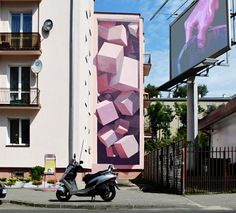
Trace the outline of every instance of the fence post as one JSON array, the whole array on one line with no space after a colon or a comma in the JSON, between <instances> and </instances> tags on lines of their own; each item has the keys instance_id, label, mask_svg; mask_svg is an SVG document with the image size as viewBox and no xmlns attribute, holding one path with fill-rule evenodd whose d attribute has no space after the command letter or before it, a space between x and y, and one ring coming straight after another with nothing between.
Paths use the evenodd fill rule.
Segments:
<instances>
[{"instance_id":1,"label":"fence post","mask_svg":"<svg viewBox=\"0 0 236 213\"><path fill-rule=\"evenodd\" d=\"M181 173L181 194L184 194L185 192L185 176L186 168L185 163L186 165L185 152L186 151L185 148L184 141L181 142L182 148L182 158Z\"/></svg>"}]
</instances>

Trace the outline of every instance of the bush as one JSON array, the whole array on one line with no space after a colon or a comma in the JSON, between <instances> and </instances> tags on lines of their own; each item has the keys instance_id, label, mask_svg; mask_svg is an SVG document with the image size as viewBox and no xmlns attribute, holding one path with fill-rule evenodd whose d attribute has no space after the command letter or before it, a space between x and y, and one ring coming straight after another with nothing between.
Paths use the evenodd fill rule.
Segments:
<instances>
[{"instance_id":1,"label":"bush","mask_svg":"<svg viewBox=\"0 0 236 213\"><path fill-rule=\"evenodd\" d=\"M6 182L7 180L7 178L0 178L0 182Z\"/></svg>"},{"instance_id":2,"label":"bush","mask_svg":"<svg viewBox=\"0 0 236 213\"><path fill-rule=\"evenodd\" d=\"M33 180L32 183L33 185L37 185L37 186L42 184L42 181L40 180Z\"/></svg>"},{"instance_id":3,"label":"bush","mask_svg":"<svg viewBox=\"0 0 236 213\"><path fill-rule=\"evenodd\" d=\"M54 179L48 179L47 182L49 184L54 184ZM56 179L55 182L57 181Z\"/></svg>"},{"instance_id":4,"label":"bush","mask_svg":"<svg viewBox=\"0 0 236 213\"><path fill-rule=\"evenodd\" d=\"M36 180L36 181L40 181L42 178L42 176L44 172L44 167L38 166L36 166L30 169L30 175L33 181Z\"/></svg>"},{"instance_id":5,"label":"bush","mask_svg":"<svg viewBox=\"0 0 236 213\"><path fill-rule=\"evenodd\" d=\"M31 178L29 177L25 177L24 176L23 181L27 183L31 181Z\"/></svg>"}]
</instances>

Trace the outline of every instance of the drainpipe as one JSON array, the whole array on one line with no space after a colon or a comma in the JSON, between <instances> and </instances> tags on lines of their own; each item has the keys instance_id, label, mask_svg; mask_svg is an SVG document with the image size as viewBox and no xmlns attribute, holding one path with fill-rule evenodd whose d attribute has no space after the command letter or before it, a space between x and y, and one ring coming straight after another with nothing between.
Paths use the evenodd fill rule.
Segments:
<instances>
[{"instance_id":1,"label":"drainpipe","mask_svg":"<svg viewBox=\"0 0 236 213\"><path fill-rule=\"evenodd\" d=\"M73 37L74 11L74 0L70 0L70 14L69 37L69 113L68 140L68 155L69 159L68 163L73 158L74 148L74 143L73 145L74 137L73 139L74 116L74 109L73 104L74 106L73 95Z\"/></svg>"}]
</instances>

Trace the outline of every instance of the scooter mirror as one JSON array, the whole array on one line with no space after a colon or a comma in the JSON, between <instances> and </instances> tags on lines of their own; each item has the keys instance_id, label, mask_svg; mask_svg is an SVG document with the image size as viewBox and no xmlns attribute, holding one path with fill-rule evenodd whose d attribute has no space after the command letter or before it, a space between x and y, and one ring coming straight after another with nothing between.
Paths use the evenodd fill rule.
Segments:
<instances>
[{"instance_id":1,"label":"scooter mirror","mask_svg":"<svg viewBox=\"0 0 236 213\"><path fill-rule=\"evenodd\" d=\"M80 164L83 164L83 161L81 159Z\"/></svg>"},{"instance_id":2,"label":"scooter mirror","mask_svg":"<svg viewBox=\"0 0 236 213\"><path fill-rule=\"evenodd\" d=\"M74 152L73 158L76 159L76 154Z\"/></svg>"}]
</instances>

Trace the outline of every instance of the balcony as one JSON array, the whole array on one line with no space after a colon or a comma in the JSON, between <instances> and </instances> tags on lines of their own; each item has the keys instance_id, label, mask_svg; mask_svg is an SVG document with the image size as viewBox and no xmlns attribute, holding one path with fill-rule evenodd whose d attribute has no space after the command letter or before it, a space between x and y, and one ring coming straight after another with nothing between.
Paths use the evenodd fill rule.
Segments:
<instances>
[{"instance_id":1,"label":"balcony","mask_svg":"<svg viewBox=\"0 0 236 213\"><path fill-rule=\"evenodd\" d=\"M151 69L151 54L144 54L144 76L148 76Z\"/></svg>"},{"instance_id":2,"label":"balcony","mask_svg":"<svg viewBox=\"0 0 236 213\"><path fill-rule=\"evenodd\" d=\"M0 33L0 55L41 55L40 44L40 34L38 33Z\"/></svg>"},{"instance_id":3,"label":"balcony","mask_svg":"<svg viewBox=\"0 0 236 213\"><path fill-rule=\"evenodd\" d=\"M0 109L40 109L39 98L40 91L36 88L32 88L28 91L24 91L20 90L16 91L13 91L8 88L0 88Z\"/></svg>"}]
</instances>

